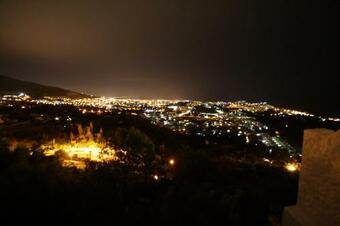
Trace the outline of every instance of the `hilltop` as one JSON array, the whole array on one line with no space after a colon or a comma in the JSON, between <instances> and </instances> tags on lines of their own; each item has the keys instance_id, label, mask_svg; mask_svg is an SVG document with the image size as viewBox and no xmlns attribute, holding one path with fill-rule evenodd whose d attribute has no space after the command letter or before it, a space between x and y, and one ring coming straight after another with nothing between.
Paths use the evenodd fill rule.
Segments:
<instances>
[{"instance_id":1,"label":"hilltop","mask_svg":"<svg viewBox=\"0 0 340 226\"><path fill-rule=\"evenodd\" d=\"M77 98L88 97L88 95L87 95L72 91L56 87L49 86L43 85L36 83L20 80L5 76L1 75L0 76L0 95L8 94L12 94L25 93L35 98L41 98L45 96L49 96L53 97L56 96L60 96L72 98Z\"/></svg>"}]
</instances>

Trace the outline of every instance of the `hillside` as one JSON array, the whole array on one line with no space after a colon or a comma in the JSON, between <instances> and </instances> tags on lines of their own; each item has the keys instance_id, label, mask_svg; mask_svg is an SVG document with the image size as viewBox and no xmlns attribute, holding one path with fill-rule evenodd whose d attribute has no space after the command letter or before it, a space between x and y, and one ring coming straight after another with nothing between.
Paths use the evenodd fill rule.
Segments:
<instances>
[{"instance_id":1,"label":"hillside","mask_svg":"<svg viewBox=\"0 0 340 226\"><path fill-rule=\"evenodd\" d=\"M16 79L5 76L0 75L0 95L9 94L17 94L22 92L27 94L35 98L40 98L46 96L60 96L72 98L78 98L87 97L87 95L68 90L56 87L48 86L43 85L35 83Z\"/></svg>"}]
</instances>

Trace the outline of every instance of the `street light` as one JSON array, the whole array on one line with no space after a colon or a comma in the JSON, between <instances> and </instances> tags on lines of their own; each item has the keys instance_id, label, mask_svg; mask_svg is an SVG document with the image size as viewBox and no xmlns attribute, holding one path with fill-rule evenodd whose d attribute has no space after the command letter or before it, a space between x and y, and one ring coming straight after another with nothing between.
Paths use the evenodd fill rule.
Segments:
<instances>
[{"instance_id":1,"label":"street light","mask_svg":"<svg viewBox=\"0 0 340 226\"><path fill-rule=\"evenodd\" d=\"M172 167L175 163L175 160L173 159L169 159L169 163Z\"/></svg>"}]
</instances>

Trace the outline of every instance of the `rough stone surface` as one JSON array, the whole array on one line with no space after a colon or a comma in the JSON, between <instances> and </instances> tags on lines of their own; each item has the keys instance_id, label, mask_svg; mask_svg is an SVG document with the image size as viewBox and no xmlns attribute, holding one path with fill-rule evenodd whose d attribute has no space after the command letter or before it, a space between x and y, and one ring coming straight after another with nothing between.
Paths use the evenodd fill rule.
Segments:
<instances>
[{"instance_id":1,"label":"rough stone surface","mask_svg":"<svg viewBox=\"0 0 340 226\"><path fill-rule=\"evenodd\" d=\"M286 207L283 214L283 226L340 226L340 129L336 132L325 129L313 129L304 131L303 152L302 163L299 182L299 188L297 205L292 207Z\"/></svg>"}]
</instances>

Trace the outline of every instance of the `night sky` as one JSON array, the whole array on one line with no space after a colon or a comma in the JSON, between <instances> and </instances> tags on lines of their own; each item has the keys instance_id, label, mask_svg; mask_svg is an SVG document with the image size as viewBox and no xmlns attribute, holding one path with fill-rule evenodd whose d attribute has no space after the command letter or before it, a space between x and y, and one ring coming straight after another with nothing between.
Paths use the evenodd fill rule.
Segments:
<instances>
[{"instance_id":1,"label":"night sky","mask_svg":"<svg viewBox=\"0 0 340 226\"><path fill-rule=\"evenodd\" d=\"M34 0L30 1L0 0L0 74L44 84L52 85L98 95L150 98L181 98L186 99L268 101L273 104L329 115L340 115L340 82L334 69L340 58L330 57L337 53L333 47L339 38L334 35L340 26L335 22L339 9L339 1L257 0L221 0L217 1L185 0L123 0L119 1L61 0Z\"/></svg>"}]
</instances>

